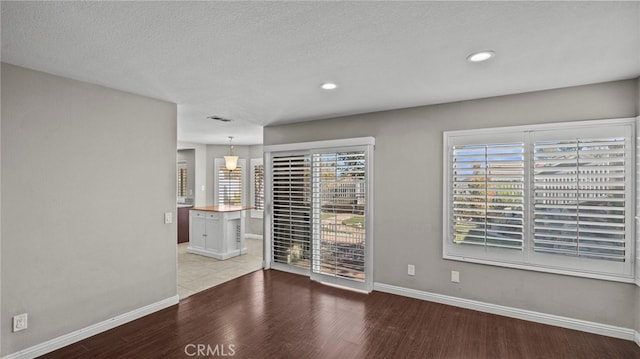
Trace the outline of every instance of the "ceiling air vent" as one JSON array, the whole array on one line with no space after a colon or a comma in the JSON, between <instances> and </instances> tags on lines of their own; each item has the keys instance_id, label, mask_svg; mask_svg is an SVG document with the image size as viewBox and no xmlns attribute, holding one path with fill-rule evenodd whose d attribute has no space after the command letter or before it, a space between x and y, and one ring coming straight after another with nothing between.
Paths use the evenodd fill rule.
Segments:
<instances>
[{"instance_id":1,"label":"ceiling air vent","mask_svg":"<svg viewBox=\"0 0 640 359\"><path fill-rule=\"evenodd\" d=\"M222 122L230 122L233 120L217 116L209 116L206 118Z\"/></svg>"}]
</instances>

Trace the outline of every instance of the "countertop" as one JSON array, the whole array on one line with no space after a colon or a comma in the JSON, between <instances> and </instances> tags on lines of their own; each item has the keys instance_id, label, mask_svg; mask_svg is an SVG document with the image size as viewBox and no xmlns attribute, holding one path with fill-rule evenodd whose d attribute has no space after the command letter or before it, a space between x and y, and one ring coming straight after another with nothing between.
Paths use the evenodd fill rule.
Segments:
<instances>
[{"instance_id":1,"label":"countertop","mask_svg":"<svg viewBox=\"0 0 640 359\"><path fill-rule=\"evenodd\" d=\"M224 205L220 206L216 206L194 207L190 209L192 210L202 211L221 212L231 212L238 211L249 210L253 208L252 206L239 206L227 205Z\"/></svg>"}]
</instances>

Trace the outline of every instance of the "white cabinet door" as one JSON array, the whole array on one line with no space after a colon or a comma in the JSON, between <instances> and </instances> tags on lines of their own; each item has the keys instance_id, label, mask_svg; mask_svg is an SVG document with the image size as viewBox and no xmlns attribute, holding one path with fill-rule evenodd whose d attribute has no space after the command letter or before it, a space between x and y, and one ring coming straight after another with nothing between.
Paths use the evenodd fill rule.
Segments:
<instances>
[{"instance_id":1,"label":"white cabinet door","mask_svg":"<svg viewBox=\"0 0 640 359\"><path fill-rule=\"evenodd\" d=\"M205 246L206 250L217 253L223 253L224 251L222 246L223 242L220 233L221 222L219 216L215 215L216 216L207 216L206 221L206 235Z\"/></svg>"},{"instance_id":2,"label":"white cabinet door","mask_svg":"<svg viewBox=\"0 0 640 359\"><path fill-rule=\"evenodd\" d=\"M206 242L205 240L207 236L206 227L206 220L204 214L198 212L192 211L190 217L190 241L189 246L193 248L197 248L204 249Z\"/></svg>"},{"instance_id":3,"label":"white cabinet door","mask_svg":"<svg viewBox=\"0 0 640 359\"><path fill-rule=\"evenodd\" d=\"M236 219L237 220L231 220L227 221L224 236L226 243L225 242L227 251L232 251L240 249L240 220Z\"/></svg>"}]
</instances>

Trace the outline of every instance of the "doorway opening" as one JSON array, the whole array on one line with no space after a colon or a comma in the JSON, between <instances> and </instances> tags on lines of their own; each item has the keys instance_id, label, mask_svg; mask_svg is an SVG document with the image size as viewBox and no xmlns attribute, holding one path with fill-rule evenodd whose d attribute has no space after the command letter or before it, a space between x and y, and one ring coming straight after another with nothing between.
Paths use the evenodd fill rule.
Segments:
<instances>
[{"instance_id":1,"label":"doorway opening","mask_svg":"<svg viewBox=\"0 0 640 359\"><path fill-rule=\"evenodd\" d=\"M177 165L177 189L178 221L177 256L177 289L180 300L217 285L263 268L263 218L264 186L261 145L235 147L242 158L241 165L230 176L229 171L225 171L222 156L226 154L226 147L207 145L195 145L193 149L178 150ZM241 231L235 230L220 237L215 233L216 238L235 238L231 244L225 239L225 255L221 258L215 255L209 257L206 251L216 252L214 236L207 232L214 231L215 225L203 224L205 237L191 238L195 221L191 216L200 207L211 207L205 203L221 206L249 206L253 209L242 211ZM226 255L239 249L238 253ZM232 247L237 242L238 248ZM235 221L232 228L236 226Z\"/></svg>"}]
</instances>

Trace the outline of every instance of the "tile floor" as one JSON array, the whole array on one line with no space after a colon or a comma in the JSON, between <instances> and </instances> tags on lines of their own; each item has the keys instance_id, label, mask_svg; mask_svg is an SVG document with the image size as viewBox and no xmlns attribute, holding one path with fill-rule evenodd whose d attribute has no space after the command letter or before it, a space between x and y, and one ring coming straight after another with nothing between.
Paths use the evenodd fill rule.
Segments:
<instances>
[{"instance_id":1,"label":"tile floor","mask_svg":"<svg viewBox=\"0 0 640 359\"><path fill-rule=\"evenodd\" d=\"M208 257L185 252L189 242L178 244L178 293L180 300L184 299L193 294L246 274L258 270L262 269L262 262L263 244L262 240L254 239L246 239L247 254L231 258L223 261Z\"/></svg>"}]
</instances>

